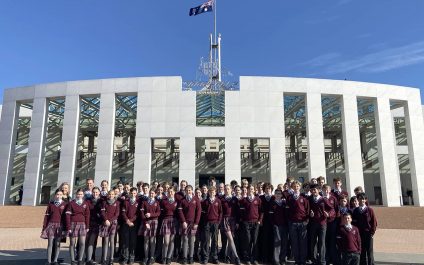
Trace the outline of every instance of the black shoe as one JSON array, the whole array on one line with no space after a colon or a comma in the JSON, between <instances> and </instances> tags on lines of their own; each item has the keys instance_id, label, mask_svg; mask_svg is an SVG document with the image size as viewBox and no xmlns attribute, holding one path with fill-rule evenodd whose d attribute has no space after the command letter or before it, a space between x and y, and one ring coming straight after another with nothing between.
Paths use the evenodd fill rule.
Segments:
<instances>
[{"instance_id":1,"label":"black shoe","mask_svg":"<svg viewBox=\"0 0 424 265\"><path fill-rule=\"evenodd\" d=\"M255 260L251 263L254 265L259 265L259 263Z\"/></svg>"},{"instance_id":2,"label":"black shoe","mask_svg":"<svg viewBox=\"0 0 424 265\"><path fill-rule=\"evenodd\" d=\"M203 260L202 259L201 264L207 264L209 262L207 260Z\"/></svg>"},{"instance_id":3,"label":"black shoe","mask_svg":"<svg viewBox=\"0 0 424 265\"><path fill-rule=\"evenodd\" d=\"M182 265L186 265L187 263L187 259L185 258L183 258L181 262Z\"/></svg>"},{"instance_id":4,"label":"black shoe","mask_svg":"<svg viewBox=\"0 0 424 265\"><path fill-rule=\"evenodd\" d=\"M193 257L190 257L188 263L189 264L194 264L194 260Z\"/></svg>"},{"instance_id":5,"label":"black shoe","mask_svg":"<svg viewBox=\"0 0 424 265\"><path fill-rule=\"evenodd\" d=\"M151 265L155 263L155 257L154 259L153 257L149 259L147 265Z\"/></svg>"},{"instance_id":6,"label":"black shoe","mask_svg":"<svg viewBox=\"0 0 424 265\"><path fill-rule=\"evenodd\" d=\"M246 261L246 265L251 265L251 262L250 261Z\"/></svg>"},{"instance_id":7,"label":"black shoe","mask_svg":"<svg viewBox=\"0 0 424 265\"><path fill-rule=\"evenodd\" d=\"M212 259L212 264L220 264L219 260L218 259L214 259L213 261Z\"/></svg>"},{"instance_id":8,"label":"black shoe","mask_svg":"<svg viewBox=\"0 0 424 265\"><path fill-rule=\"evenodd\" d=\"M235 264L237 265L241 265L240 259L237 257L235 259Z\"/></svg>"},{"instance_id":9,"label":"black shoe","mask_svg":"<svg viewBox=\"0 0 424 265\"><path fill-rule=\"evenodd\" d=\"M148 259L144 258L141 263L143 265L147 265Z\"/></svg>"}]
</instances>

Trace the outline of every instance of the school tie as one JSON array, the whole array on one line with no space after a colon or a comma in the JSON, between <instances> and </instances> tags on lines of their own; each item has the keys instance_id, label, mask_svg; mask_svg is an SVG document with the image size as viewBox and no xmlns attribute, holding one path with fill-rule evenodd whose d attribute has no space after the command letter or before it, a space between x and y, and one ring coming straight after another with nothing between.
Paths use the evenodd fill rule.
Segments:
<instances>
[{"instance_id":1,"label":"school tie","mask_svg":"<svg viewBox=\"0 0 424 265\"><path fill-rule=\"evenodd\" d=\"M59 207L62 202L63 201L57 201L55 200L54 202L55 206Z\"/></svg>"}]
</instances>

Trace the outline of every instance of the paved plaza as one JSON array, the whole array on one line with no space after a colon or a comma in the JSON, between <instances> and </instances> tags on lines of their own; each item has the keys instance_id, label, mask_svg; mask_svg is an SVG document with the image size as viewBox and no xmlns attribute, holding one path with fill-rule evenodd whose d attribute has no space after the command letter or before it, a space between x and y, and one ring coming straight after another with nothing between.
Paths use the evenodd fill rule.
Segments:
<instances>
[{"instance_id":1,"label":"paved plaza","mask_svg":"<svg viewBox=\"0 0 424 265\"><path fill-rule=\"evenodd\" d=\"M377 207L375 208L379 222L379 227L374 239L374 244L375 258L378 264L424 264L424 232L422 219L424 218L424 208L413 207L393 208ZM0 216L9 216L0 221L0 265L7 264L32 265L45 264L46 258L46 251L47 241L40 238L42 220L45 207L23 207L8 206L4 207L0 207ZM60 256L64 258L69 264L68 244L62 244L61 252ZM409 227L413 229L404 229ZM99 251L100 247L96 250Z\"/></svg>"}]
</instances>

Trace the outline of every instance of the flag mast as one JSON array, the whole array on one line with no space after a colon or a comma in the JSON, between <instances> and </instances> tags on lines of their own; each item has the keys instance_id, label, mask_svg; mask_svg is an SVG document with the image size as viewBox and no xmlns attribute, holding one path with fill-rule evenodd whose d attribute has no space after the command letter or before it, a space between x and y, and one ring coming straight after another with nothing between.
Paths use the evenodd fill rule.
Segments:
<instances>
[{"instance_id":1,"label":"flag mast","mask_svg":"<svg viewBox=\"0 0 424 265\"><path fill-rule=\"evenodd\" d=\"M211 45L210 49L211 53L210 60L211 58L210 64L211 62L211 69L212 75L211 73L212 78L219 81L220 82L222 81L221 72L221 37L220 33L217 37L217 11L216 4L217 0L213 0L214 23L214 25L213 42L212 39L212 33L211 36ZM216 71L216 75L212 74Z\"/></svg>"}]
</instances>

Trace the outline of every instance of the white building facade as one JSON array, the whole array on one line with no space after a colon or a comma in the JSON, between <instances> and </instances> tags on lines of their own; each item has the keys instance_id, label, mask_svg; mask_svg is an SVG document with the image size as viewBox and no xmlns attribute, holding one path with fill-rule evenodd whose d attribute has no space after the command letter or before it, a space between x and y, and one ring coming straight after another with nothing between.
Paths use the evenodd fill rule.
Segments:
<instances>
[{"instance_id":1,"label":"white building facade","mask_svg":"<svg viewBox=\"0 0 424 265\"><path fill-rule=\"evenodd\" d=\"M0 196L2 205L16 203L19 189L23 185L22 205L37 205L46 203L60 183L67 182L73 191L84 185L84 178L92 177L98 186L103 178L114 185L118 181L134 183L138 182L167 181L177 182L183 179L194 185L200 185L212 176L227 183L247 177L251 182L264 181L277 185L284 182L288 175L304 181L324 175L330 184L334 177L341 177L346 188L352 195L354 187L363 186L372 203L388 206L413 205L424 206L424 121L419 89L406 87L361 82L279 77L240 77L240 89L223 93L219 123L200 115L210 112L211 117L216 114L212 108L208 110L205 104L215 105L215 101L199 97L199 92L183 90L181 77L144 77L63 82L8 89L4 93L0 124Z\"/></svg>"}]
</instances>

